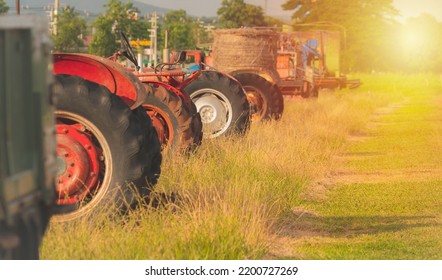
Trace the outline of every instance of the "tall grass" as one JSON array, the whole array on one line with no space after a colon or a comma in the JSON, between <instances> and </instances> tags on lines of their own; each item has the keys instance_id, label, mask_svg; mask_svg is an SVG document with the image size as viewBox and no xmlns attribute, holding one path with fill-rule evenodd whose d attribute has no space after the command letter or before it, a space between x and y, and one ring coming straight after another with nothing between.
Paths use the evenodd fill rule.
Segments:
<instances>
[{"instance_id":1,"label":"tall grass","mask_svg":"<svg viewBox=\"0 0 442 280\"><path fill-rule=\"evenodd\" d=\"M278 221L288 212L299 204L300 194L312 181L325 176L333 170L333 156L341 152L346 144L348 135L362 133L370 115L375 109L400 99L401 86L407 77L396 75L361 75L364 85L358 89L324 93L316 100L293 99L285 102L284 117L279 122L253 123L250 132L245 136L206 140L196 154L187 157L175 156L166 160L162 167L162 174L153 194L165 198L159 207L144 207L131 213L127 217L110 221L105 218L91 222L81 220L63 224L52 222L44 239L41 252L41 259L257 259L266 258L275 233L279 230ZM167 196L176 198L167 200Z\"/></svg>"}]
</instances>

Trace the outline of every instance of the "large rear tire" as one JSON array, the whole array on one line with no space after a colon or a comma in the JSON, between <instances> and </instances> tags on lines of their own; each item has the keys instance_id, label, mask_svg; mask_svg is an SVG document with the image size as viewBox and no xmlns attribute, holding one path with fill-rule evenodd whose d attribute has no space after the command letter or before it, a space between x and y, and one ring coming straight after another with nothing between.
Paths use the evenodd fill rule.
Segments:
<instances>
[{"instance_id":1,"label":"large rear tire","mask_svg":"<svg viewBox=\"0 0 442 280\"><path fill-rule=\"evenodd\" d=\"M196 131L192 123L194 118L191 113L182 100L172 92L160 86L154 86L152 94L148 94L143 102L143 108L150 117L157 132L161 145L161 149L165 154L177 150L183 152L193 152L202 142L198 139L200 133Z\"/></svg>"},{"instance_id":2,"label":"large rear tire","mask_svg":"<svg viewBox=\"0 0 442 280\"><path fill-rule=\"evenodd\" d=\"M94 83L75 76L57 75L55 79L54 94L55 112L57 123L57 136L58 172L56 188L59 196L58 201L60 208L66 207L66 213L54 215L54 220L65 221L74 219L114 207L111 211L124 211L135 206L141 201L137 195L146 196L156 183L160 174L161 155L157 136L152 134L153 128L150 120L142 122L138 116L117 96L109 92L106 87Z\"/></svg>"},{"instance_id":3,"label":"large rear tire","mask_svg":"<svg viewBox=\"0 0 442 280\"><path fill-rule=\"evenodd\" d=\"M215 138L224 135L244 135L250 126L250 108L245 94L240 83L229 77L221 73L214 71L202 71L200 77L189 84L185 90L190 96L197 109L200 114L203 125L204 138Z\"/></svg>"},{"instance_id":4,"label":"large rear tire","mask_svg":"<svg viewBox=\"0 0 442 280\"><path fill-rule=\"evenodd\" d=\"M256 74L248 73L240 73L235 75L235 77L241 84L246 92L248 100L250 104L252 113L252 121L263 121L272 119L277 120L281 118L284 108L284 100L281 92L277 86Z\"/></svg>"}]
</instances>

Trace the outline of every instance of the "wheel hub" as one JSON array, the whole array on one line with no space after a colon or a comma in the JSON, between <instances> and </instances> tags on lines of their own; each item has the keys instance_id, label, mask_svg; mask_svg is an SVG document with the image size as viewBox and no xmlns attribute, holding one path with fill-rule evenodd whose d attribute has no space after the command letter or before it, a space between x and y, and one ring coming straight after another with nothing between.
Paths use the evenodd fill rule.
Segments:
<instances>
[{"instance_id":1,"label":"wheel hub","mask_svg":"<svg viewBox=\"0 0 442 280\"><path fill-rule=\"evenodd\" d=\"M264 101L257 91L253 88L249 87L245 87L246 93L246 97L250 105L251 111L251 117L252 121L257 121L261 119L263 114L264 114L265 106Z\"/></svg>"},{"instance_id":2,"label":"wheel hub","mask_svg":"<svg viewBox=\"0 0 442 280\"><path fill-rule=\"evenodd\" d=\"M71 204L79 202L96 187L98 181L99 165L99 153L93 144L88 134L84 132L85 130L84 126L78 125L57 125L56 131L57 135L57 180L56 189L58 196L58 204Z\"/></svg>"},{"instance_id":3,"label":"wheel hub","mask_svg":"<svg viewBox=\"0 0 442 280\"><path fill-rule=\"evenodd\" d=\"M209 105L203 105L199 110L203 123L210 123L214 121L216 119L217 113L214 107L213 107Z\"/></svg>"},{"instance_id":4,"label":"wheel hub","mask_svg":"<svg viewBox=\"0 0 442 280\"><path fill-rule=\"evenodd\" d=\"M195 105L197 109L201 116L201 120L203 124L203 133L212 133L223 129L226 124L227 118L227 110L224 104L219 99L212 95L203 95L195 100Z\"/></svg>"}]
</instances>

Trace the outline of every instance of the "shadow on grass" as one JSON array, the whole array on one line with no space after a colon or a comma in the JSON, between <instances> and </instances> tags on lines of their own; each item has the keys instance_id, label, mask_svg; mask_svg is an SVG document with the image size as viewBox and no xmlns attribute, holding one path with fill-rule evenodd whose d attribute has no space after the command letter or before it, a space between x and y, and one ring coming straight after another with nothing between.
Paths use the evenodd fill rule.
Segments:
<instances>
[{"instance_id":1,"label":"shadow on grass","mask_svg":"<svg viewBox=\"0 0 442 280\"><path fill-rule=\"evenodd\" d=\"M361 235L372 235L390 232L398 232L413 228L442 228L442 223L438 222L437 217L433 216L319 216L314 214L303 212L294 212L285 216L278 225L279 230L278 235L282 237L298 238L311 237L349 238Z\"/></svg>"}]
</instances>

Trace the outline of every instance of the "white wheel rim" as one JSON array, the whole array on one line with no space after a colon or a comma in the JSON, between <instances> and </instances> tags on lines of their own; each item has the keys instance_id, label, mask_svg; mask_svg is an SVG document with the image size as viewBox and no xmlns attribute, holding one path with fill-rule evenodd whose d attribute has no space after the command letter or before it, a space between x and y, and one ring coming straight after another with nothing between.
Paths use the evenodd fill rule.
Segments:
<instances>
[{"instance_id":1,"label":"white wheel rim","mask_svg":"<svg viewBox=\"0 0 442 280\"><path fill-rule=\"evenodd\" d=\"M190 96L196 107L198 112L200 113L203 125L203 133L205 138L215 138L225 133L229 128L232 123L233 117L232 110L233 112L232 106L228 99L220 92L216 90L207 88L194 91Z\"/></svg>"}]
</instances>

